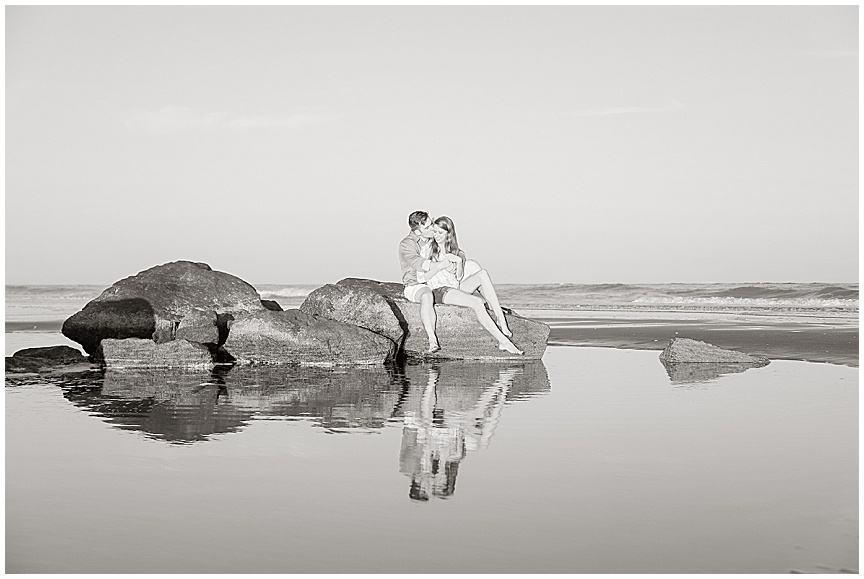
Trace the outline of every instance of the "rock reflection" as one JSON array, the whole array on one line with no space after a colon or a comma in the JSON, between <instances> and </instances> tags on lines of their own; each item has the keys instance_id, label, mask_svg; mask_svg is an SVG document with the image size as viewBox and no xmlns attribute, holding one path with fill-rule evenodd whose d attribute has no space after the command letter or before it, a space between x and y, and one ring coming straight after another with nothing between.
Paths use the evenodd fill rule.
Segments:
<instances>
[{"instance_id":1,"label":"rock reflection","mask_svg":"<svg viewBox=\"0 0 864 579\"><path fill-rule=\"evenodd\" d=\"M183 444L206 440L213 434L236 432L251 419L253 411L234 405L222 403L229 395L219 371L209 372L182 372L166 370L132 371L106 370L101 385L79 386L65 390L64 396L73 403L103 418L117 428L142 432L151 438L177 444Z\"/></svg>"},{"instance_id":2,"label":"rock reflection","mask_svg":"<svg viewBox=\"0 0 864 579\"><path fill-rule=\"evenodd\" d=\"M549 391L549 382L542 362L516 366L480 365L449 363L413 368L407 400L403 401L399 409L403 417L402 443L399 457L400 471L410 478L409 498L420 501L428 501L431 497L446 498L454 494L459 465L468 452L487 448L498 424L506 401L523 397L528 393Z\"/></svg>"},{"instance_id":3,"label":"rock reflection","mask_svg":"<svg viewBox=\"0 0 864 579\"><path fill-rule=\"evenodd\" d=\"M752 368L764 367L765 363L674 363L662 362L672 383L676 385L684 385L708 382L729 374L740 373Z\"/></svg>"},{"instance_id":4,"label":"rock reflection","mask_svg":"<svg viewBox=\"0 0 864 579\"><path fill-rule=\"evenodd\" d=\"M382 428L390 418L393 409L402 394L402 385L394 380L394 373L383 367L337 369L317 368L280 368L257 366L246 366L233 369L225 375L225 384L228 389L230 402L247 409L254 409L257 416L307 418L330 433L353 432L367 432Z\"/></svg>"},{"instance_id":5,"label":"rock reflection","mask_svg":"<svg viewBox=\"0 0 864 579\"><path fill-rule=\"evenodd\" d=\"M419 417L429 368L421 365L395 366L387 367L354 368L344 369L252 366L221 367L209 372L179 372L175 370L106 370L103 377L86 384L68 384L63 388L66 399L120 429L138 431L149 438L175 444L187 444L212 440L215 435L238 432L256 418L273 418L307 420L328 433L369 433L378 431L389 423L400 424L408 416ZM464 421L474 420L476 428L494 429L496 404L550 389L542 361L509 368L502 376L495 364L447 362L436 366L440 378L431 412L443 413L450 422L459 420L463 431L470 425ZM488 435L467 441L467 448L488 444ZM494 414L461 415L478 405Z\"/></svg>"},{"instance_id":6,"label":"rock reflection","mask_svg":"<svg viewBox=\"0 0 864 579\"><path fill-rule=\"evenodd\" d=\"M177 444L183 444L209 440L215 435L239 431L256 417L274 417L308 419L330 432L354 431L380 429L388 421L401 393L401 386L391 387L391 373L384 368L360 368L347 370L277 367L218 368L211 372L179 372L175 370L106 370L101 384L66 389L65 398L122 429L140 431L148 437Z\"/></svg>"}]
</instances>

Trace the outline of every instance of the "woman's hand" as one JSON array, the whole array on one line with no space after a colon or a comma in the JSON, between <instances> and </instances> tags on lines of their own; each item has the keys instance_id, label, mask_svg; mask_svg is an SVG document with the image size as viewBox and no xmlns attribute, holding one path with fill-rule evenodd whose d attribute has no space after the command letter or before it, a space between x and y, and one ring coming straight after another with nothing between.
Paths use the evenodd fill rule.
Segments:
<instances>
[{"instance_id":1,"label":"woman's hand","mask_svg":"<svg viewBox=\"0 0 864 579\"><path fill-rule=\"evenodd\" d=\"M457 267L453 262L447 259L443 259L440 261L433 261L433 263L429 270L425 272L426 279L429 279L440 271L445 269L449 271L454 272Z\"/></svg>"}]
</instances>

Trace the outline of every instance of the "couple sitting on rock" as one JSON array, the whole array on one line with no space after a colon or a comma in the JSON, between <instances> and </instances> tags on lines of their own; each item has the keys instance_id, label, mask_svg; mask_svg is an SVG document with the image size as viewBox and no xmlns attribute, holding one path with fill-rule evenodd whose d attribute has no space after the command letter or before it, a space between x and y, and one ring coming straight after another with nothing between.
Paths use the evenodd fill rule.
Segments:
<instances>
[{"instance_id":1,"label":"couple sitting on rock","mask_svg":"<svg viewBox=\"0 0 864 579\"><path fill-rule=\"evenodd\" d=\"M416 210L407 218L411 232L400 242L399 257L405 286L404 295L409 301L420 304L421 320L429 340L429 354L436 353L440 348L435 330L436 320L434 304L447 304L471 308L475 313L479 322L498 342L499 349L514 354L523 354L508 337L512 336L489 275L476 261L466 259L465 253L459 249L453 220L445 216L432 220L426 212ZM497 320L497 325L490 317L485 306L487 302ZM473 294L479 289L483 299Z\"/></svg>"}]
</instances>

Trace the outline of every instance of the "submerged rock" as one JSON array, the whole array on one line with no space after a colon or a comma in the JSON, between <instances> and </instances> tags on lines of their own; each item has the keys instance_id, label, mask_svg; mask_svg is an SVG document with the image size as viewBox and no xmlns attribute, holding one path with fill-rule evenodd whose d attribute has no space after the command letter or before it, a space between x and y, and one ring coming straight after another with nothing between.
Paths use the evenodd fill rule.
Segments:
<instances>
[{"instance_id":1,"label":"submerged rock","mask_svg":"<svg viewBox=\"0 0 864 579\"><path fill-rule=\"evenodd\" d=\"M228 336L223 348L238 364L290 364L307 365L380 364L395 356L396 346L390 339L360 327L324 318L293 309L281 312L267 310L234 315L235 319L229 322Z\"/></svg>"},{"instance_id":2,"label":"submerged rock","mask_svg":"<svg viewBox=\"0 0 864 579\"><path fill-rule=\"evenodd\" d=\"M751 355L718 347L708 343L687 338L673 338L660 355L660 359L665 363L740 363L762 365L767 365L770 361L763 356Z\"/></svg>"},{"instance_id":3,"label":"submerged rock","mask_svg":"<svg viewBox=\"0 0 864 579\"><path fill-rule=\"evenodd\" d=\"M420 306L405 299L402 284L355 278L346 278L333 285L325 286L311 293L300 308L305 312L357 325L401 342L401 354L414 358L427 358L428 339L420 318ZM471 360L540 359L544 353L550 328L545 324L524 318L504 308L505 316L513 335L511 341L524 352L524 356L516 356L498 349L497 342L479 323L473 311L463 307L439 304L435 306L437 318L436 331L441 348L434 358Z\"/></svg>"},{"instance_id":4,"label":"submerged rock","mask_svg":"<svg viewBox=\"0 0 864 579\"><path fill-rule=\"evenodd\" d=\"M151 268L117 282L63 323L62 334L81 345L88 354L96 354L101 340L108 338L120 339L131 338L149 339L161 343L169 342L175 338L177 326L189 313L214 311L218 314L264 310L260 296L254 287L233 275L213 270L206 264L187 261L176 261Z\"/></svg>"}]
</instances>

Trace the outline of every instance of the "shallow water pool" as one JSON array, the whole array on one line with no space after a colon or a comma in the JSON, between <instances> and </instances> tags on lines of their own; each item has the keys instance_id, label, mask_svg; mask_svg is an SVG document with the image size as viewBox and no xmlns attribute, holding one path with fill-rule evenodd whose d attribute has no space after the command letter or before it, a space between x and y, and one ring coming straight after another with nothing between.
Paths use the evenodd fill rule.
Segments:
<instances>
[{"instance_id":1,"label":"shallow water pool","mask_svg":"<svg viewBox=\"0 0 864 579\"><path fill-rule=\"evenodd\" d=\"M443 573L447 572L710 573L856 570L858 565L858 368L782 360L737 374L708 374L694 381L673 379L657 359L657 352L552 346L541 363L507 364L446 363L346 370L244 369L199 374L106 372L59 386L35 380L6 387L6 572L226 572Z\"/></svg>"}]
</instances>

